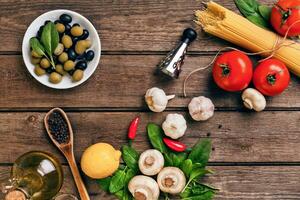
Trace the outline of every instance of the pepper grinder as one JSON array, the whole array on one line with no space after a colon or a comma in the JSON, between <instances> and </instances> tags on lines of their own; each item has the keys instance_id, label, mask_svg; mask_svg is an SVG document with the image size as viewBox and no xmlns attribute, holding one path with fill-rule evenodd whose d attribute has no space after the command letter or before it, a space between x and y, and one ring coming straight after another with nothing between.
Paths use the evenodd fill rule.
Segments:
<instances>
[{"instance_id":1,"label":"pepper grinder","mask_svg":"<svg viewBox=\"0 0 300 200\"><path fill-rule=\"evenodd\" d=\"M173 78L178 78L181 71L181 68L184 62L184 60L188 45L196 39L197 35L196 31L192 28L188 28L184 30L180 43L173 49L173 50L169 52L165 58L159 63L158 67L158 71L167 76Z\"/></svg>"}]
</instances>

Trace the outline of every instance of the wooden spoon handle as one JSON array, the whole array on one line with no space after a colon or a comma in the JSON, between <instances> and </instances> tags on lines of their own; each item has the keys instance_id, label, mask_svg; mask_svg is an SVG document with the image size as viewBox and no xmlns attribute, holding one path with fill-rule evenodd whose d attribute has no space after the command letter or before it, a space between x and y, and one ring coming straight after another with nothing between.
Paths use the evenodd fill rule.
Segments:
<instances>
[{"instance_id":1,"label":"wooden spoon handle","mask_svg":"<svg viewBox=\"0 0 300 200\"><path fill-rule=\"evenodd\" d=\"M80 197L81 200L90 200L90 198L86 188L81 177L77 166L75 160L74 155L69 155L71 156L66 156L73 175L73 177L75 181Z\"/></svg>"}]
</instances>

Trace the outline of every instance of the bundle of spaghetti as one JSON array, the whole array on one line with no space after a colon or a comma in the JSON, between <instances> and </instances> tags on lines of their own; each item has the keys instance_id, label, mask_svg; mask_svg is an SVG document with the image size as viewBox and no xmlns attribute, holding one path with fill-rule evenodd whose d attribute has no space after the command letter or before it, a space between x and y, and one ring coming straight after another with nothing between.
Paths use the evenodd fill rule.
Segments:
<instances>
[{"instance_id":1,"label":"bundle of spaghetti","mask_svg":"<svg viewBox=\"0 0 300 200\"><path fill-rule=\"evenodd\" d=\"M216 3L212 2L208 2L206 5L206 9L202 11L199 10L195 12L196 18L196 23L200 25L203 29L206 32L228 41L251 51L255 53L257 52L263 56L266 57L272 56L280 60L286 64L290 71L300 77L300 45L294 41L281 37L275 33L257 26L249 21L245 18L227 9Z\"/></svg>"}]
</instances>

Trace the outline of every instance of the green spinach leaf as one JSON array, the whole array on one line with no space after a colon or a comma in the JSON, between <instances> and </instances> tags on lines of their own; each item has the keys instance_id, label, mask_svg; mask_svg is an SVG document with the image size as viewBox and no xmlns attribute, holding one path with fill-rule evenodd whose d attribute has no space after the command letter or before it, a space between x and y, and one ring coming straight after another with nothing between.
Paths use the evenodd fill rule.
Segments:
<instances>
[{"instance_id":1,"label":"green spinach leaf","mask_svg":"<svg viewBox=\"0 0 300 200\"><path fill-rule=\"evenodd\" d=\"M137 151L133 148L129 146L125 145L122 148L122 157L127 166L131 169L135 171L138 171L138 165L139 155Z\"/></svg>"},{"instance_id":2,"label":"green spinach leaf","mask_svg":"<svg viewBox=\"0 0 300 200\"><path fill-rule=\"evenodd\" d=\"M35 52L40 56L41 56L45 55L45 51L43 46L42 45L36 37L32 37L30 40L30 45L33 51Z\"/></svg>"},{"instance_id":3,"label":"green spinach leaf","mask_svg":"<svg viewBox=\"0 0 300 200\"><path fill-rule=\"evenodd\" d=\"M269 21L270 17L271 9L270 7L264 5L260 5L257 0L235 0L235 3L238 8L243 15L250 21L255 24L263 28L269 28L270 26Z\"/></svg>"},{"instance_id":4,"label":"green spinach leaf","mask_svg":"<svg viewBox=\"0 0 300 200\"><path fill-rule=\"evenodd\" d=\"M212 173L210 170L208 170L201 168L195 168L197 169L193 169L190 174L189 181L190 182L195 179L197 178L197 179L202 177L207 174Z\"/></svg>"},{"instance_id":5,"label":"green spinach leaf","mask_svg":"<svg viewBox=\"0 0 300 200\"><path fill-rule=\"evenodd\" d=\"M117 172L112 176L109 188L110 193L115 193L119 191L124 188L125 183L126 171L125 173L126 168L125 170L117 170Z\"/></svg>"},{"instance_id":6,"label":"green spinach leaf","mask_svg":"<svg viewBox=\"0 0 300 200\"><path fill-rule=\"evenodd\" d=\"M189 178L191 172L193 168L193 164L191 159L188 159L186 160L182 163L180 167L183 172L184 172L185 176Z\"/></svg>"},{"instance_id":7,"label":"green spinach leaf","mask_svg":"<svg viewBox=\"0 0 300 200\"><path fill-rule=\"evenodd\" d=\"M46 24L42 32L41 39L41 41L45 49L45 50L49 56L53 56L52 55L59 42L59 35L53 22L50 22Z\"/></svg>"},{"instance_id":8,"label":"green spinach leaf","mask_svg":"<svg viewBox=\"0 0 300 200\"><path fill-rule=\"evenodd\" d=\"M109 177L102 179L98 179L97 182L102 190L107 191L105 192L109 192L110 183L111 181L111 177Z\"/></svg>"},{"instance_id":9,"label":"green spinach leaf","mask_svg":"<svg viewBox=\"0 0 300 200\"><path fill-rule=\"evenodd\" d=\"M151 144L152 144L153 147L163 153L167 153L168 151L167 147L166 146L163 141L163 132L162 128L155 124L151 123L149 123L147 127L148 136Z\"/></svg>"},{"instance_id":10,"label":"green spinach leaf","mask_svg":"<svg viewBox=\"0 0 300 200\"><path fill-rule=\"evenodd\" d=\"M211 150L211 140L207 139L203 139L203 140L198 141L196 145L193 147L191 152L188 157L188 158L192 160L193 163L199 163L204 167L206 166L210 156Z\"/></svg>"},{"instance_id":11,"label":"green spinach leaf","mask_svg":"<svg viewBox=\"0 0 300 200\"><path fill-rule=\"evenodd\" d=\"M117 192L113 194L120 200L122 200L124 194L124 190L120 190Z\"/></svg>"}]
</instances>

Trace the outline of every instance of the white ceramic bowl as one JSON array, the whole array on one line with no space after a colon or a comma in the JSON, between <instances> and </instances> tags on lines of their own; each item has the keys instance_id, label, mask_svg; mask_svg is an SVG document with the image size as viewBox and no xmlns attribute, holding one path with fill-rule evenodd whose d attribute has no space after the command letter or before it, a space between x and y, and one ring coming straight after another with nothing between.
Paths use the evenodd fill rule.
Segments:
<instances>
[{"instance_id":1,"label":"white ceramic bowl","mask_svg":"<svg viewBox=\"0 0 300 200\"><path fill-rule=\"evenodd\" d=\"M51 88L60 89L65 89L72 88L81 84L87 80L94 72L99 64L101 52L101 45L99 37L97 31L90 21L83 16L75 12L68 10L54 10L48 12L41 15L32 22L28 28L23 39L22 48L23 59L26 66L31 75L38 81L44 85ZM49 74L41 76L37 76L34 72L34 66L31 62L31 58L30 45L29 41L31 37L35 37L39 29L44 23L47 19L53 21L58 20L60 15L64 13L70 15L72 18L71 26L74 23L79 23L83 28L88 30L90 34L88 39L90 39L92 43L92 47L88 50L92 50L95 52L95 56L93 60L88 63L88 67L84 72L84 76L81 80L77 82L73 82L70 75L65 75L60 83L56 84L49 82Z\"/></svg>"}]
</instances>

